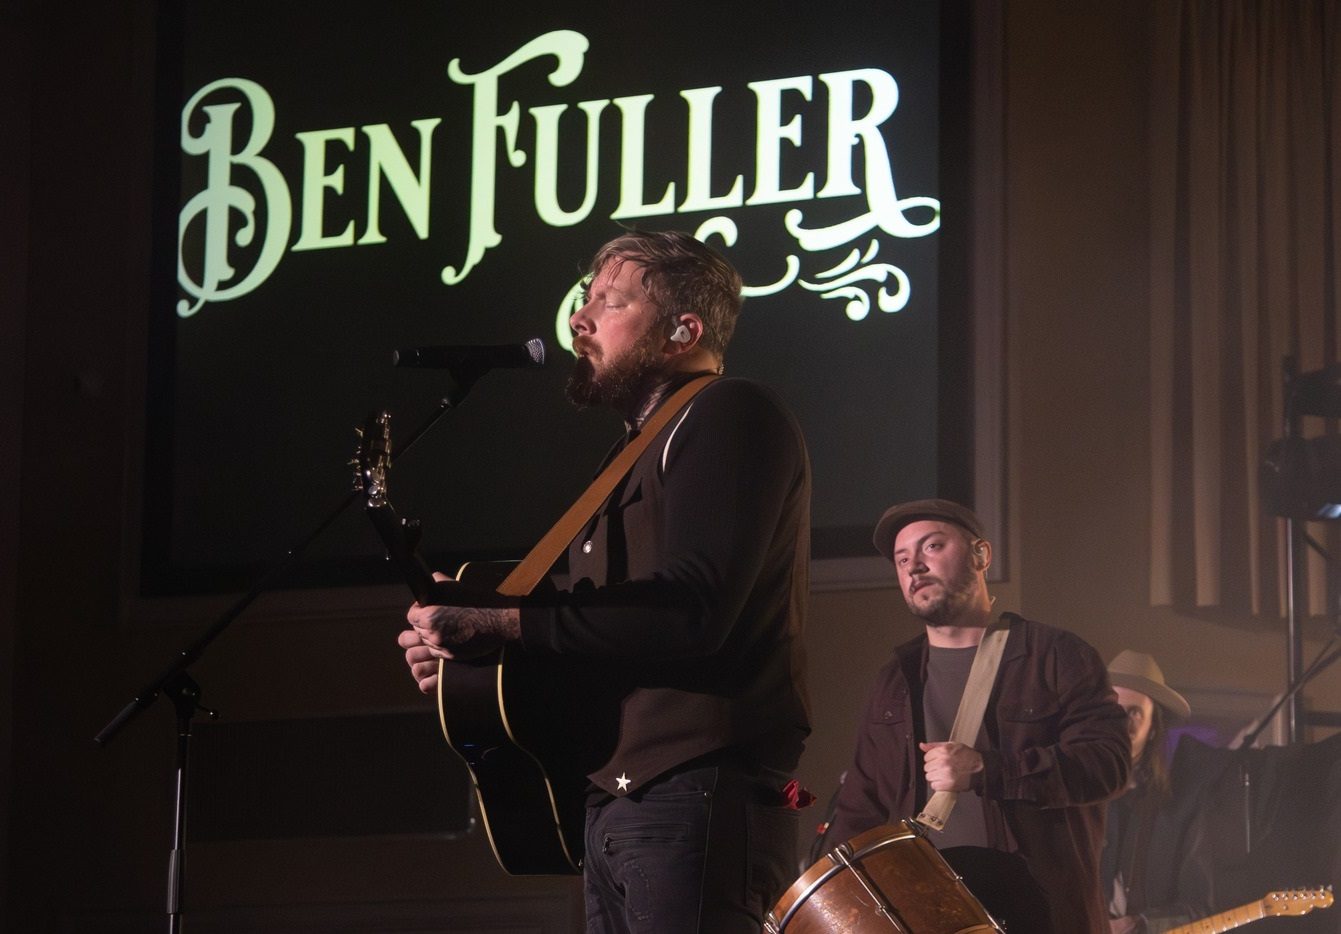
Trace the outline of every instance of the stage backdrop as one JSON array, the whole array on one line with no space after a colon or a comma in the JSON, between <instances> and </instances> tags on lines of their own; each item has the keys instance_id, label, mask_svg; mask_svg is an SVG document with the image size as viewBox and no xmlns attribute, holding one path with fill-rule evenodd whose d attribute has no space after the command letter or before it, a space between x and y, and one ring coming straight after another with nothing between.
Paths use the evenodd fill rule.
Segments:
<instances>
[{"instance_id":1,"label":"stage backdrop","mask_svg":"<svg viewBox=\"0 0 1341 934\"><path fill-rule=\"evenodd\" d=\"M359 423L377 408L392 412L393 441L429 414L450 383L443 372L392 368L393 348L545 340L548 368L491 372L391 473L391 499L401 513L422 518L430 561L445 567L464 557L521 556L582 489L619 428L611 414L573 411L561 393L571 363L567 325L584 261L623 226L687 229L725 253L743 273L747 296L726 369L774 385L800 417L814 467L815 558L867 556L872 522L890 501L968 487L967 444L943 444L948 411L969 386L962 287L964 216L944 194L960 185L965 160L952 131L966 104L941 90L964 78L958 13L928 0L766 6L711 3L638 8L610 3L287 2L164 2L159 41L160 109L155 299L152 333L142 588L147 595L245 586L342 501ZM387 574L369 524L353 508L318 538L287 583L365 582Z\"/></svg>"}]
</instances>

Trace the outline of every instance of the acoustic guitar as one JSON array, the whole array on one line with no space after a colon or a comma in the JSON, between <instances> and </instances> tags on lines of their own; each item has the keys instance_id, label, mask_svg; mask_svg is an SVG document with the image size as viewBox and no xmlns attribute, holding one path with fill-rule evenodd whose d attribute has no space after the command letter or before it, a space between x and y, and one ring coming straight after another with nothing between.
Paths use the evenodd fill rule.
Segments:
<instances>
[{"instance_id":1,"label":"acoustic guitar","mask_svg":"<svg viewBox=\"0 0 1341 934\"><path fill-rule=\"evenodd\" d=\"M1326 908L1333 904L1333 896L1331 886L1321 888L1288 890L1271 892L1260 900L1172 929L1168 934L1217 934L1268 917L1293 916L1305 915L1315 908Z\"/></svg>"},{"instance_id":2,"label":"acoustic guitar","mask_svg":"<svg viewBox=\"0 0 1341 934\"><path fill-rule=\"evenodd\" d=\"M613 681L594 672L590 664L561 659L536 660L518 646L511 645L475 659L443 662L438 701L444 737L469 768L491 847L502 869L512 874L570 874L581 872L587 774L594 772L613 750L618 706ZM387 483L392 457L389 413L383 412L369 418L358 433L361 439L354 460L356 489L364 495L365 509L391 560L399 568L413 596L422 604L491 605L488 596L502 579L504 564L471 562L462 567L453 582L437 582L417 551L422 528L416 521L400 518L389 501Z\"/></svg>"}]
</instances>

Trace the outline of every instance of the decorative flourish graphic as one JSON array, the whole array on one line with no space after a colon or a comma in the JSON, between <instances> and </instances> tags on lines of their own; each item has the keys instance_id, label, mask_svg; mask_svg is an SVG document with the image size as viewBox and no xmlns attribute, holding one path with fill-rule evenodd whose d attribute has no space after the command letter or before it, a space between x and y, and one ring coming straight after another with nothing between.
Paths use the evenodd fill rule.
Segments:
<instances>
[{"instance_id":1,"label":"decorative flourish graphic","mask_svg":"<svg viewBox=\"0 0 1341 934\"><path fill-rule=\"evenodd\" d=\"M824 299L847 299L845 312L850 321L864 320L869 313L871 302L869 293L858 286L860 282L882 284L892 277L897 287L893 293L882 287L876 291L877 304L881 311L889 313L900 311L907 305L911 290L908 276L898 267L886 263L875 264L871 263L879 248L879 241L873 238L859 260L857 250L853 249L843 261L836 266L817 274L819 278L833 280L826 282L801 281L801 286L807 290L819 292Z\"/></svg>"},{"instance_id":2,"label":"decorative flourish graphic","mask_svg":"<svg viewBox=\"0 0 1341 934\"><path fill-rule=\"evenodd\" d=\"M816 281L799 279L800 287L818 294L824 299L846 300L845 315L853 322L864 320L871 311L872 296L860 283L882 286L875 290L875 304L882 312L891 313L901 311L907 304L911 295L911 284L908 276L902 269L890 264L872 262L879 250L880 241L873 237L862 254L855 248L837 265L816 274ZM571 352L572 337L568 321L583 303L583 280L578 280L563 296L555 316L555 337L562 348ZM775 294L798 282L800 263L796 256L790 254L785 257L786 271L776 282L755 286L745 285L741 293L747 298ZM714 218L710 233L720 234L729 227L734 234L734 225L727 218ZM695 236L706 242L707 235L702 225ZM896 287L891 291L882 285L892 279ZM734 243L734 235L728 244Z\"/></svg>"},{"instance_id":3,"label":"decorative flourish graphic","mask_svg":"<svg viewBox=\"0 0 1341 934\"><path fill-rule=\"evenodd\" d=\"M761 285L745 285L741 291L745 298L765 296L781 292L795 283L827 300L846 300L845 313L848 319L855 322L863 320L870 314L873 293L867 289L874 287L875 305L884 313L895 313L905 308L911 296L912 287L908 274L893 264L873 262L880 249L880 240L872 237L863 252L854 247L837 265L815 274L814 281L800 278L801 263L795 254L789 254L784 258L785 269L780 279ZM579 279L565 294L559 304L555 319L555 335L560 347L571 352L572 336L567 322L583 303L583 280ZM694 236L705 243L715 235L728 249L736 244L738 237L737 225L728 217L715 217L701 224ZM892 279L895 287L892 291L883 286ZM939 220L939 205L931 199L918 199L935 203Z\"/></svg>"},{"instance_id":4,"label":"decorative flourish graphic","mask_svg":"<svg viewBox=\"0 0 1341 934\"><path fill-rule=\"evenodd\" d=\"M775 294L798 282L802 288L819 293L822 298L847 300L846 315L852 322L867 318L871 308L871 295L857 283L881 285L893 278L896 288L892 291L882 287L875 291L876 306L883 312L892 313L905 308L911 295L911 284L906 272L889 263L872 263L881 246L878 238L872 238L862 253L855 247L835 266L815 274L816 281L799 279L801 263L794 254L787 254L783 276L771 283L744 287L743 293L746 298ZM845 224L814 233L824 236L796 236L796 228L800 215L800 211L789 211L786 220L789 232L795 235L799 246L807 251L831 248L829 231L858 229L860 237L870 226ZM717 236L727 248L734 246L738 238L737 226L729 217L715 217L699 226L695 236L706 243L711 236ZM900 225L900 236L926 236L939 228L939 202L929 198L907 199L903 204L930 207L933 211L933 219L924 225Z\"/></svg>"}]
</instances>

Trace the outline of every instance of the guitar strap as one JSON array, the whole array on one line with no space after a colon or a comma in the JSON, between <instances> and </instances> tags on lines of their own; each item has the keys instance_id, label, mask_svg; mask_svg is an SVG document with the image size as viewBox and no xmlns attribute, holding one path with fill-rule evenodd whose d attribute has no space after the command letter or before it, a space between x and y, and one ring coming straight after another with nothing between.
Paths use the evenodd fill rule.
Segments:
<instances>
[{"instance_id":1,"label":"guitar strap","mask_svg":"<svg viewBox=\"0 0 1341 934\"><path fill-rule=\"evenodd\" d=\"M507 596L523 596L530 593L610 495L616 486L630 471L638 459L660 432L701 391L718 378L718 374L708 374L692 379L667 399L647 421L637 436L614 457L588 488L518 564L497 588L498 593Z\"/></svg>"},{"instance_id":2,"label":"guitar strap","mask_svg":"<svg viewBox=\"0 0 1341 934\"><path fill-rule=\"evenodd\" d=\"M968 679L948 740L972 747L976 742L992 687L995 681L1009 632L1009 614L1002 614L995 622L988 626L974 656ZM957 792L935 791L921 812L913 819L919 824L937 831L943 830L957 799Z\"/></svg>"}]
</instances>

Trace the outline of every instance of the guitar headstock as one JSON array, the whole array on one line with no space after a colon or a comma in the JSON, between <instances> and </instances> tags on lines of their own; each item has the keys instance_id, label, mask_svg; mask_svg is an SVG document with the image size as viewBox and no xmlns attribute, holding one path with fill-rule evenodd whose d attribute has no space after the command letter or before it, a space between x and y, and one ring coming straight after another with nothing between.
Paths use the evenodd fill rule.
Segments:
<instances>
[{"instance_id":1,"label":"guitar headstock","mask_svg":"<svg viewBox=\"0 0 1341 934\"><path fill-rule=\"evenodd\" d=\"M1316 908L1323 908L1331 906L1333 902L1332 886L1310 889L1299 889L1271 892L1261 901L1267 916L1298 916L1306 914Z\"/></svg>"},{"instance_id":2,"label":"guitar headstock","mask_svg":"<svg viewBox=\"0 0 1341 934\"><path fill-rule=\"evenodd\" d=\"M382 411L368 417L361 428L355 430L360 440L354 458L349 463L354 468L353 489L363 493L369 506L380 506L385 502L387 474L391 464L390 416L388 412Z\"/></svg>"},{"instance_id":3,"label":"guitar headstock","mask_svg":"<svg viewBox=\"0 0 1341 934\"><path fill-rule=\"evenodd\" d=\"M432 574L416 552L421 528L416 520L398 518L388 499L387 477L391 464L390 414L382 411L368 417L361 428L356 430L360 440L356 453L350 464L355 469L353 489L365 496L365 509L387 550L387 558L400 567L415 598L425 605L433 592L434 582Z\"/></svg>"}]
</instances>

